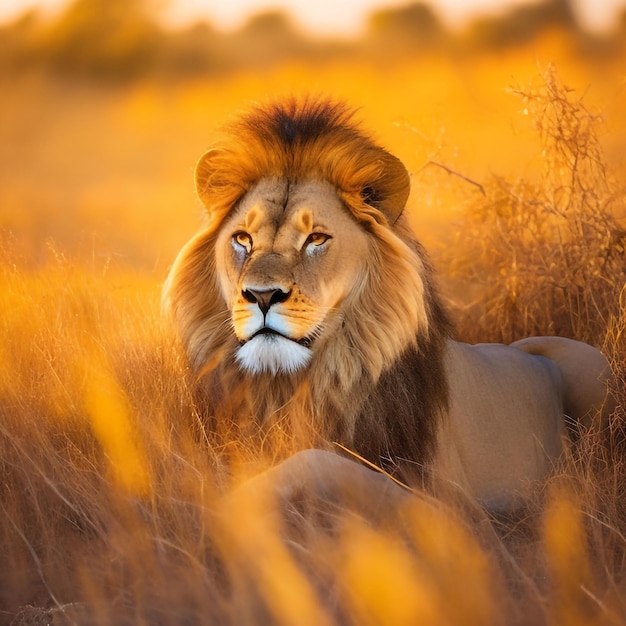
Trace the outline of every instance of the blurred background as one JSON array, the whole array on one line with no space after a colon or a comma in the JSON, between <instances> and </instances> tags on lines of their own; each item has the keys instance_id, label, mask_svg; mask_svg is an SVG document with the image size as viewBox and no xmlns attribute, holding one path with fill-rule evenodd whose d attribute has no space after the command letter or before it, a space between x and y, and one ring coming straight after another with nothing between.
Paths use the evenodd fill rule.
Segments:
<instances>
[{"instance_id":1,"label":"blurred background","mask_svg":"<svg viewBox=\"0 0 626 626\"><path fill-rule=\"evenodd\" d=\"M528 93L551 66L597 118L601 145L613 176L623 180L626 168L626 5L618 0L543 0L527 2L441 0L425 3L333 1L291 2L160 0L2 0L0 12L0 231L22 265L44 264L50 251L94 265L114 264L161 280L179 248L201 224L202 212L193 188L193 163L212 142L221 123L253 102L289 93L322 93L349 101L376 139L403 160L414 178L410 212L421 238L432 249L446 245L458 226L459 210L493 177L532 181L540 175L541 147L528 114Z\"/></svg>"},{"instance_id":2,"label":"blurred background","mask_svg":"<svg viewBox=\"0 0 626 626\"><path fill-rule=\"evenodd\" d=\"M46 624L249 624L253 623L490 624L626 625L626 192L626 0L433 0L429 3L374 0L274 0L273 4L245 0L0 0L0 547L0 626ZM194 190L193 167L228 118L255 102L294 93L324 94L348 101L376 140L404 161L413 179L408 216L433 257L459 338L469 341L511 341L527 335L560 334L602 346L616 373L610 453L595 435L581 438L565 469L536 500L548 502L547 514L485 520L464 502L455 512L418 498L406 518L370 526L358 511L330 501L295 506L287 543L254 498L250 510L235 508L234 522L215 514L220 490L228 481L226 463L256 454L254 445L216 446L204 410L193 403L195 382L160 311L160 287L179 249L202 225L202 208Z\"/></svg>"}]
</instances>

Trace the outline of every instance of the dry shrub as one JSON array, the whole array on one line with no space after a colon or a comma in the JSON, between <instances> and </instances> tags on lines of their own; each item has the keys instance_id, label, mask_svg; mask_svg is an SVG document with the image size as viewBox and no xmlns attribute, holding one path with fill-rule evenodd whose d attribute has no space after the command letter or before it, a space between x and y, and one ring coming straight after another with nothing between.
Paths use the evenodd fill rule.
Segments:
<instances>
[{"instance_id":1,"label":"dry shrub","mask_svg":"<svg viewBox=\"0 0 626 626\"><path fill-rule=\"evenodd\" d=\"M624 217L624 195L608 174L597 133L598 120L572 91L560 83L554 70L550 68L541 87L518 90L527 114L531 115L539 134L541 145L542 178L539 184L518 180L514 182L496 176L484 186L485 196L469 204L456 241L450 248L449 274L461 293L474 300L456 312L460 337L471 342L484 340L510 342L531 335L559 335L584 340L602 347L607 326L619 313L619 297L626 281L626 231L618 216Z\"/></svg>"}]
</instances>

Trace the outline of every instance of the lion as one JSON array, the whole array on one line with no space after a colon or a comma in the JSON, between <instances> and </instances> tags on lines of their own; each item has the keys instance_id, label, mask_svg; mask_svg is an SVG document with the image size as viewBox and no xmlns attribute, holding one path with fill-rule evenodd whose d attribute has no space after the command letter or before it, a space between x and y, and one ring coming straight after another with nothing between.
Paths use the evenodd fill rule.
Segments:
<instances>
[{"instance_id":1,"label":"lion","mask_svg":"<svg viewBox=\"0 0 626 626\"><path fill-rule=\"evenodd\" d=\"M407 480L435 476L456 486L490 508L504 507L536 481L546 478L561 454L568 421L587 427L606 420L609 367L603 355L590 345L564 338L536 337L507 346L498 344L469 345L456 341L438 293L433 270L404 213L410 190L410 176L401 161L371 139L355 119L355 112L344 103L322 98L291 98L256 106L230 123L223 139L201 157L195 171L196 189L206 210L206 226L181 249L164 284L163 307L174 322L197 380L210 429L225 450L232 441L254 442L274 460L311 448L330 450L335 441L370 462Z\"/></svg>"}]
</instances>

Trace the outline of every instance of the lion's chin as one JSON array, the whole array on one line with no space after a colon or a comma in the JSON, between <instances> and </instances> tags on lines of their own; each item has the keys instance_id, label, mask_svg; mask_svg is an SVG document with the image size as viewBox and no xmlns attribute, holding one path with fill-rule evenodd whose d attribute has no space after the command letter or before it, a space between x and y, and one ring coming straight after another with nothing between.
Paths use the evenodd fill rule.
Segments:
<instances>
[{"instance_id":1,"label":"lion's chin","mask_svg":"<svg viewBox=\"0 0 626 626\"><path fill-rule=\"evenodd\" d=\"M285 337L275 334L260 334L245 343L236 353L236 359L241 367L246 371L252 374L270 373L275 375L279 373L291 374L305 367L310 361L312 354L310 349Z\"/></svg>"}]
</instances>

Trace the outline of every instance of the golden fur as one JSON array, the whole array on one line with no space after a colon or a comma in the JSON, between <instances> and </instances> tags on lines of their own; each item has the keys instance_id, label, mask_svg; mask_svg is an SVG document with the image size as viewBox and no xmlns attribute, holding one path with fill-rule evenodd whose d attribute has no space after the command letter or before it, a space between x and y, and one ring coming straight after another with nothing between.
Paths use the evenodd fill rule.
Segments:
<instances>
[{"instance_id":1,"label":"golden fur","mask_svg":"<svg viewBox=\"0 0 626 626\"><path fill-rule=\"evenodd\" d=\"M338 442L380 465L402 470L404 477L434 467L439 475L486 502L499 506L511 492L545 475L560 452L565 410L576 420L596 409L605 393L606 361L595 349L573 341L542 338L517 346L467 346L450 340L448 323L437 296L429 264L403 213L409 193L409 177L401 162L364 135L345 106L324 100L289 100L256 108L231 124L224 140L201 158L196 170L196 186L208 213L207 226L181 250L164 288L164 304L178 328L193 371L197 374L210 432L225 449L240 441L244 450L263 449L274 459L300 449Z\"/></svg>"}]
</instances>

